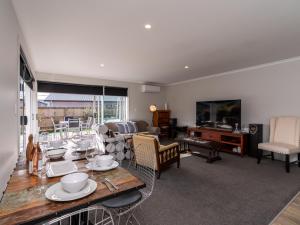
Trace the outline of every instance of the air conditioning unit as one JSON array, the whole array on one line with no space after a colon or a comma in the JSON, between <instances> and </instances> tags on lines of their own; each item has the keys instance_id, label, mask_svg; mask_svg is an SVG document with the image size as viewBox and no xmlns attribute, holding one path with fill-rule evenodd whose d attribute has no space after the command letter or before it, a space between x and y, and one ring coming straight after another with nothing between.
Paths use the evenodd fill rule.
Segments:
<instances>
[{"instance_id":1,"label":"air conditioning unit","mask_svg":"<svg viewBox=\"0 0 300 225\"><path fill-rule=\"evenodd\" d=\"M147 85L142 85L142 92L147 93L156 93L160 92L160 88L159 86Z\"/></svg>"}]
</instances>

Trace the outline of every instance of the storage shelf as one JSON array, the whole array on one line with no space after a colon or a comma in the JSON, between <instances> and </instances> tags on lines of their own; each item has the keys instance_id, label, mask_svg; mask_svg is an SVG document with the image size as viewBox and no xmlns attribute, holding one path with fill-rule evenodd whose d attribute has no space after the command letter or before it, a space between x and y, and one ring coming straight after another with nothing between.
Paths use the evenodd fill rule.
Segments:
<instances>
[{"instance_id":1,"label":"storage shelf","mask_svg":"<svg viewBox=\"0 0 300 225\"><path fill-rule=\"evenodd\" d=\"M221 141L222 144L225 144L237 146L241 146L241 144L239 143L229 142L225 141Z\"/></svg>"}]
</instances>

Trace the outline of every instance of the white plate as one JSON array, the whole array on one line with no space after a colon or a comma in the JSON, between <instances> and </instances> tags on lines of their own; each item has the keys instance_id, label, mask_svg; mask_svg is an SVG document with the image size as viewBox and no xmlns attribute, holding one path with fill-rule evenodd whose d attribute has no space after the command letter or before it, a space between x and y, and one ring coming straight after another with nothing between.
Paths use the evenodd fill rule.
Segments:
<instances>
[{"instance_id":1,"label":"white plate","mask_svg":"<svg viewBox=\"0 0 300 225\"><path fill-rule=\"evenodd\" d=\"M51 159L58 159L64 156L67 150L68 149L62 148L58 148L60 149L55 149L46 151L47 158L48 156Z\"/></svg>"},{"instance_id":2,"label":"white plate","mask_svg":"<svg viewBox=\"0 0 300 225\"><path fill-rule=\"evenodd\" d=\"M69 160L66 161L52 162L49 163L49 166L47 170L47 176L50 177L54 177L61 176L75 172L79 171L75 163Z\"/></svg>"},{"instance_id":3,"label":"white plate","mask_svg":"<svg viewBox=\"0 0 300 225\"><path fill-rule=\"evenodd\" d=\"M95 171L106 171L114 169L118 167L119 165L119 163L115 161L114 161L111 166L107 167L98 166L96 165L93 167L91 163L86 164L86 168L90 170L93 169Z\"/></svg>"},{"instance_id":4,"label":"white plate","mask_svg":"<svg viewBox=\"0 0 300 225\"><path fill-rule=\"evenodd\" d=\"M53 201L57 201L61 202L68 201L76 200L87 196L91 194L95 191L97 187L97 183L94 181L90 179L89 178L88 183L81 191L74 193L69 193L64 190L60 182L53 185L48 188L45 194L46 198Z\"/></svg>"}]
</instances>

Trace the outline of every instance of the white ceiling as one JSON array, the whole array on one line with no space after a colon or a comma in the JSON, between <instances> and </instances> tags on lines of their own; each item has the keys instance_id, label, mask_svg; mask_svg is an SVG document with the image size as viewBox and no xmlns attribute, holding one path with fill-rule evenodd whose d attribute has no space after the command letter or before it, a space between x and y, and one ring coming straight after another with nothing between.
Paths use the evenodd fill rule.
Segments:
<instances>
[{"instance_id":1,"label":"white ceiling","mask_svg":"<svg viewBox=\"0 0 300 225\"><path fill-rule=\"evenodd\" d=\"M141 82L149 82L166 84L213 74L293 57L300 56L300 0L147 0L42 0L13 0L17 15L30 50L35 70L41 72L93 77L115 80ZM145 23L149 23L153 26L151 30L144 30ZM190 66L189 70L184 69L185 64ZM101 63L105 64L104 68L99 67Z\"/></svg>"}]
</instances>

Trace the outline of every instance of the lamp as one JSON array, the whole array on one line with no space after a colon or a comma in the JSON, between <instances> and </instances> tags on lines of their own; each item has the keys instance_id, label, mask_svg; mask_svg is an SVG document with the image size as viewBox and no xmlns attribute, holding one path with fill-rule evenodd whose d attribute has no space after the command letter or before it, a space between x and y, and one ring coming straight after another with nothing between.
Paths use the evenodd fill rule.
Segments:
<instances>
[{"instance_id":1,"label":"lamp","mask_svg":"<svg viewBox=\"0 0 300 225\"><path fill-rule=\"evenodd\" d=\"M155 105L150 105L149 109L151 112L155 112L157 110L157 106Z\"/></svg>"}]
</instances>

